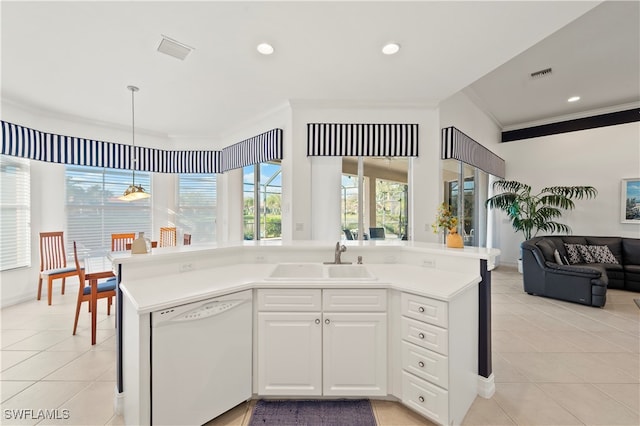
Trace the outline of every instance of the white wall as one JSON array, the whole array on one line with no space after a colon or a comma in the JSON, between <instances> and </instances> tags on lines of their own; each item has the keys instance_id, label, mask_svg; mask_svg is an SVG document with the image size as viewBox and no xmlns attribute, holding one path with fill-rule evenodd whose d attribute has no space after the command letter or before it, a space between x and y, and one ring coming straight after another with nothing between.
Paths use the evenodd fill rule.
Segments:
<instances>
[{"instance_id":1,"label":"white wall","mask_svg":"<svg viewBox=\"0 0 640 426\"><path fill-rule=\"evenodd\" d=\"M505 143L500 144L496 153L506 160L506 178L531 185L534 193L546 186L571 185L590 185L596 187L598 194L596 198L591 200L577 200L575 210L566 213L560 222L565 223L571 227L574 235L617 236L640 238L640 224L623 224L620 219L621 203L621 178L640 178L640 122L605 127ZM515 234L505 216L501 212L501 262L515 264L517 259L522 238L520 233Z\"/></svg>"}]
</instances>

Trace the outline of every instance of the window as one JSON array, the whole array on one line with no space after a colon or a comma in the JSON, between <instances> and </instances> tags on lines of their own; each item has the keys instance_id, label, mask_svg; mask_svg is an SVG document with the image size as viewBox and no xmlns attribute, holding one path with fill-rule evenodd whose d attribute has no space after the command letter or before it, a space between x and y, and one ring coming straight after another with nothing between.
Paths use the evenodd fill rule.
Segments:
<instances>
[{"instance_id":1,"label":"window","mask_svg":"<svg viewBox=\"0 0 640 426\"><path fill-rule=\"evenodd\" d=\"M179 234L188 233L192 235L192 243L199 242L216 242L216 209L217 203L216 174L183 174L178 176L178 187L177 202L178 212L176 225L178 229Z\"/></svg>"},{"instance_id":2,"label":"window","mask_svg":"<svg viewBox=\"0 0 640 426\"><path fill-rule=\"evenodd\" d=\"M244 240L276 239L281 238L281 197L282 193L281 168L279 163L272 162L243 167L243 216Z\"/></svg>"},{"instance_id":3,"label":"window","mask_svg":"<svg viewBox=\"0 0 640 426\"><path fill-rule=\"evenodd\" d=\"M0 187L1 198L0 208L1 212L0 227L0 270L6 270L31 266L30 227L30 164L28 160L8 156L0 155Z\"/></svg>"},{"instance_id":4,"label":"window","mask_svg":"<svg viewBox=\"0 0 640 426\"><path fill-rule=\"evenodd\" d=\"M67 229L65 239L68 251L72 251L73 241L77 242L81 252L99 256L111 250L111 233L143 232L148 236L152 236L152 213L151 202L149 198L131 202L122 201L117 199L132 182L132 172L127 170L110 169L82 166L66 165L65 173ZM150 185L150 172L135 172L135 182L149 191Z\"/></svg>"},{"instance_id":5,"label":"window","mask_svg":"<svg viewBox=\"0 0 640 426\"><path fill-rule=\"evenodd\" d=\"M384 239L408 239L409 230L408 225L408 159L401 157L342 157L342 191L341 220L343 230L348 230L355 239L370 239L370 229L379 228L378 232L380 236L384 232Z\"/></svg>"}]
</instances>

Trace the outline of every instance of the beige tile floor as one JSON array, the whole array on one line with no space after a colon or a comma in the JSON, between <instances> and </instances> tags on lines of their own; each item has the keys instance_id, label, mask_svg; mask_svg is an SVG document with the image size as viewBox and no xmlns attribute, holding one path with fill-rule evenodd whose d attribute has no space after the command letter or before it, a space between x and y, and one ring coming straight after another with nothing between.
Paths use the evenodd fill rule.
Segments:
<instances>
[{"instance_id":1,"label":"beige tile floor","mask_svg":"<svg viewBox=\"0 0 640 426\"><path fill-rule=\"evenodd\" d=\"M602 309L526 295L522 289L522 277L515 270L503 266L494 271L492 291L493 366L497 393L490 399L477 398L464 420L465 425L640 425L640 311L632 300L640 294L609 289L607 305ZM97 346L90 346L89 314L83 309L77 336L71 336L76 292L70 285L66 295L54 294L52 307L44 301L31 301L1 309L0 424L122 425L122 418L113 414L113 395L115 384L115 338L114 319L105 315L104 300L100 301ZM378 425L431 425L427 421L393 401L372 401ZM213 421L209 425L247 425L255 402L248 402L233 409ZM17 409L58 409L58 417L70 417L62 420L17 420L9 417Z\"/></svg>"}]
</instances>

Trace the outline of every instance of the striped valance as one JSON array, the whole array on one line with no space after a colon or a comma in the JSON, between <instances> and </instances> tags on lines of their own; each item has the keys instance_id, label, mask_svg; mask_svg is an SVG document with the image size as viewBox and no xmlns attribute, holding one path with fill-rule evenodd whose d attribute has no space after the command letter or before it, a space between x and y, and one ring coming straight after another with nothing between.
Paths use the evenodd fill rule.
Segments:
<instances>
[{"instance_id":1,"label":"striped valance","mask_svg":"<svg viewBox=\"0 0 640 426\"><path fill-rule=\"evenodd\" d=\"M360 124L338 123L307 123L307 156L358 156L395 157L418 156L418 124Z\"/></svg>"},{"instance_id":2,"label":"striped valance","mask_svg":"<svg viewBox=\"0 0 640 426\"><path fill-rule=\"evenodd\" d=\"M441 159L456 159L485 171L500 178L504 178L505 174L505 161L494 153L459 130L454 127L442 128Z\"/></svg>"},{"instance_id":3,"label":"striped valance","mask_svg":"<svg viewBox=\"0 0 640 426\"><path fill-rule=\"evenodd\" d=\"M133 159L137 157L138 163L134 169L142 171L168 173L216 173L221 172L221 151L172 151L121 144L47 133L3 121L1 121L2 129L2 154L48 162L119 169L133 169Z\"/></svg>"},{"instance_id":4,"label":"striped valance","mask_svg":"<svg viewBox=\"0 0 640 426\"><path fill-rule=\"evenodd\" d=\"M223 148L222 153L222 167L224 171L240 168L251 165L278 159L282 159L282 129L273 129L230 146Z\"/></svg>"}]
</instances>

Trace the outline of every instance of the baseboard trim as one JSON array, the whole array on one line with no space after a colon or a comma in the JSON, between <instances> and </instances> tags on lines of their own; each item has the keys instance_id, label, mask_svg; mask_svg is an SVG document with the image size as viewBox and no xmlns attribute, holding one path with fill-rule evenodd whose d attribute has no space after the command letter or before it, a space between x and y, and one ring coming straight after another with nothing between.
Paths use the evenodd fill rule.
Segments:
<instances>
[{"instance_id":1,"label":"baseboard trim","mask_svg":"<svg viewBox=\"0 0 640 426\"><path fill-rule=\"evenodd\" d=\"M124 397L124 393L120 393L118 392L118 388L117 384L114 388L114 398L113 405L114 413L117 415L123 415Z\"/></svg>"},{"instance_id":2,"label":"baseboard trim","mask_svg":"<svg viewBox=\"0 0 640 426\"><path fill-rule=\"evenodd\" d=\"M478 376L478 395L486 399L490 398L494 395L495 391L495 382L493 373L491 373L489 377Z\"/></svg>"}]
</instances>

